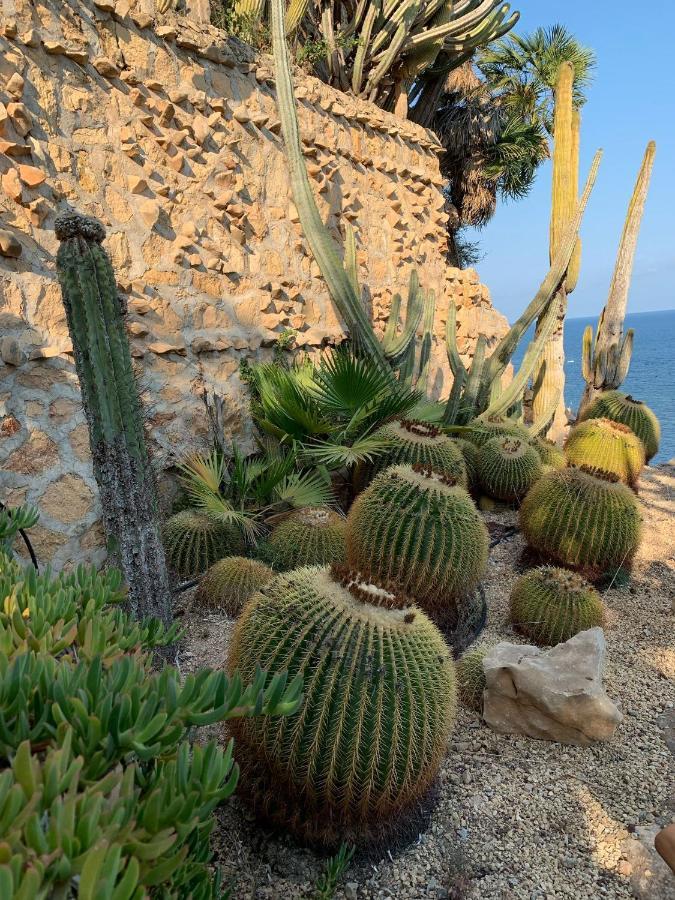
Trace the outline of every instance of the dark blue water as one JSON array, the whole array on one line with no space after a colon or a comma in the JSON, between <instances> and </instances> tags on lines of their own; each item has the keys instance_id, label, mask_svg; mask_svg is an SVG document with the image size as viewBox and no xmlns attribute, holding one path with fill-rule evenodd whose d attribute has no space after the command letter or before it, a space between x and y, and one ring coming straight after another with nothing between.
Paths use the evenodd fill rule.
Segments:
<instances>
[{"instance_id":1,"label":"dark blue water","mask_svg":"<svg viewBox=\"0 0 675 900\"><path fill-rule=\"evenodd\" d=\"M675 457L675 310L627 314L625 328L633 328L635 332L633 353L629 372L621 390L647 403L654 411L661 422L662 434L660 449L652 463L663 462ZM568 319L565 324L565 346L566 370L565 403L576 412L584 387L581 371L581 345L583 332L588 323L597 326L597 317ZM526 337L521 343L513 362L518 365L530 337Z\"/></svg>"}]
</instances>

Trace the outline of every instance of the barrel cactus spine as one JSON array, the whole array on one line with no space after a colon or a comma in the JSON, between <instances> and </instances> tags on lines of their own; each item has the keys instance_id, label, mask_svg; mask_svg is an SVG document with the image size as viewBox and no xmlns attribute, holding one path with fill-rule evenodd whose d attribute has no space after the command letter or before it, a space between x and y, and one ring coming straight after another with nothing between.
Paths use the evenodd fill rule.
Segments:
<instances>
[{"instance_id":1,"label":"barrel cactus spine","mask_svg":"<svg viewBox=\"0 0 675 900\"><path fill-rule=\"evenodd\" d=\"M639 545L641 534L641 518L639 504L633 492L613 475L579 467L569 467L563 470L547 472L533 485L520 508L520 527L529 546L552 562L577 570L592 582L621 568L628 568Z\"/></svg>"},{"instance_id":2,"label":"barrel cactus spine","mask_svg":"<svg viewBox=\"0 0 675 900\"><path fill-rule=\"evenodd\" d=\"M661 429L659 421L655 414L645 403L617 390L613 390L598 394L593 402L585 408L580 418L582 421L591 418L607 418L625 425L631 429L643 443L647 463L658 453Z\"/></svg>"},{"instance_id":3,"label":"barrel cactus spine","mask_svg":"<svg viewBox=\"0 0 675 900\"><path fill-rule=\"evenodd\" d=\"M88 429L94 474L99 490L108 548L113 560L118 562L128 586L128 607L138 617L155 616L168 625L172 618L170 589L162 540L155 482L145 442L142 412L125 327L125 310L119 297L110 259L101 245L106 232L98 220L66 211L55 218L54 229L58 240L57 269Z\"/></svg>"},{"instance_id":4,"label":"barrel cactus spine","mask_svg":"<svg viewBox=\"0 0 675 900\"><path fill-rule=\"evenodd\" d=\"M333 510L320 507L308 507L294 511L273 528L265 549L265 558L274 568L282 571L308 565L323 565L335 562L343 562L345 557L345 518Z\"/></svg>"},{"instance_id":5,"label":"barrel cactus spine","mask_svg":"<svg viewBox=\"0 0 675 900\"><path fill-rule=\"evenodd\" d=\"M644 445L628 426L605 418L585 419L570 430L564 449L566 460L573 465L584 465L615 474L623 482L635 489L645 461Z\"/></svg>"},{"instance_id":6,"label":"barrel cactus spine","mask_svg":"<svg viewBox=\"0 0 675 900\"><path fill-rule=\"evenodd\" d=\"M448 478L423 467L392 466L376 477L370 487L357 498L350 511L347 522L347 563L371 580L383 580L395 583L433 616L443 617L455 600L472 593L486 569L488 548L487 529L466 490Z\"/></svg>"},{"instance_id":7,"label":"barrel cactus spine","mask_svg":"<svg viewBox=\"0 0 675 900\"><path fill-rule=\"evenodd\" d=\"M525 573L515 584L510 597L510 611L512 623L516 629L536 644L550 646L566 641L579 632L604 624L604 608L598 592L580 575L567 569L548 566L543 566Z\"/></svg>"},{"instance_id":8,"label":"barrel cactus spine","mask_svg":"<svg viewBox=\"0 0 675 900\"><path fill-rule=\"evenodd\" d=\"M567 464L564 453L560 447L553 441L538 436L531 440L532 445L538 453L542 463L545 468L560 469L564 468Z\"/></svg>"},{"instance_id":9,"label":"barrel cactus spine","mask_svg":"<svg viewBox=\"0 0 675 900\"><path fill-rule=\"evenodd\" d=\"M187 509L172 515L164 524L162 531L167 560L172 569L180 576L190 577L198 575L204 572L217 561L242 549L243 540L235 528L224 524L214 519L205 513L192 509Z\"/></svg>"},{"instance_id":10,"label":"barrel cactus spine","mask_svg":"<svg viewBox=\"0 0 675 900\"><path fill-rule=\"evenodd\" d=\"M491 439L495 437L513 437L526 441L530 440L529 432L525 426L515 420L499 416L490 416L490 417L475 419L466 429L463 437L480 448Z\"/></svg>"},{"instance_id":11,"label":"barrel cactus spine","mask_svg":"<svg viewBox=\"0 0 675 900\"><path fill-rule=\"evenodd\" d=\"M258 590L275 577L274 572L262 562L238 556L230 556L219 560L210 567L201 579L195 595L195 603L200 606L221 610L234 619L239 615L248 599Z\"/></svg>"},{"instance_id":12,"label":"barrel cactus spine","mask_svg":"<svg viewBox=\"0 0 675 900\"><path fill-rule=\"evenodd\" d=\"M260 666L269 670L288 669L289 679L302 672L306 699L299 713L286 719L260 718L231 722L242 770L241 784L257 813L309 842L332 846L343 840L364 841L384 835L424 795L436 777L454 720L455 698L454 664L440 633L424 613L397 592L366 582L344 568L303 568L278 576L250 600L236 624L228 664L229 671L239 670L245 681Z\"/></svg>"},{"instance_id":13,"label":"barrel cactus spine","mask_svg":"<svg viewBox=\"0 0 675 900\"><path fill-rule=\"evenodd\" d=\"M496 437L489 440L479 451L478 469L480 484L488 496L507 502L519 502L542 473L542 464L538 453L529 443L519 438L505 437Z\"/></svg>"},{"instance_id":14,"label":"barrel cactus spine","mask_svg":"<svg viewBox=\"0 0 675 900\"><path fill-rule=\"evenodd\" d=\"M459 701L465 706L478 712L482 712L483 694L486 684L486 679L483 665L483 661L486 654L485 650L477 649L464 654L457 663L457 691Z\"/></svg>"}]
</instances>

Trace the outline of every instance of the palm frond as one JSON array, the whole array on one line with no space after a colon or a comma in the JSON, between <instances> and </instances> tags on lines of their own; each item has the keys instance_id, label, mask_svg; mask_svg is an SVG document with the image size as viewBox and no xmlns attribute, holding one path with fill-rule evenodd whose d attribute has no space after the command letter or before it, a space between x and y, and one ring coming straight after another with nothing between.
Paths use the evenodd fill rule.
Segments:
<instances>
[{"instance_id":1,"label":"palm frond","mask_svg":"<svg viewBox=\"0 0 675 900\"><path fill-rule=\"evenodd\" d=\"M198 498L195 498L195 506L215 521L227 526L233 526L239 529L250 542L254 542L260 531L260 526L256 519L256 515L233 507L231 503L219 494L211 493L205 493Z\"/></svg>"},{"instance_id":2,"label":"palm frond","mask_svg":"<svg viewBox=\"0 0 675 900\"><path fill-rule=\"evenodd\" d=\"M369 462L385 452L391 445L391 441L373 434L369 434L356 440L350 444L325 441L313 444L306 450L307 458L318 464L322 464L331 470L345 466L351 466L361 462Z\"/></svg>"},{"instance_id":3,"label":"palm frond","mask_svg":"<svg viewBox=\"0 0 675 900\"><path fill-rule=\"evenodd\" d=\"M253 417L260 428L283 442L302 441L312 436L328 433L331 425L309 387L314 383L309 377L307 365L287 369L270 364L251 366L251 374L256 386L258 398L252 406Z\"/></svg>"},{"instance_id":4,"label":"palm frond","mask_svg":"<svg viewBox=\"0 0 675 900\"><path fill-rule=\"evenodd\" d=\"M221 453L215 449L205 454L196 454L177 464L180 472L180 478L189 496L195 500L206 495L219 493L225 470L225 460Z\"/></svg>"},{"instance_id":5,"label":"palm frond","mask_svg":"<svg viewBox=\"0 0 675 900\"><path fill-rule=\"evenodd\" d=\"M303 473L290 473L275 486L274 495L277 502L285 503L297 509L312 506L329 506L335 501L329 478L317 471L311 471Z\"/></svg>"}]
</instances>

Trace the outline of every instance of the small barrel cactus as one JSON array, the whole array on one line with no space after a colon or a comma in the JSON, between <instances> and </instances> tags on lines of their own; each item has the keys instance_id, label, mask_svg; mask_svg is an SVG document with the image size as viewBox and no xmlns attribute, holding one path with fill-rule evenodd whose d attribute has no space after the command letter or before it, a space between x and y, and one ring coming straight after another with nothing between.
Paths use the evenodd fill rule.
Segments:
<instances>
[{"instance_id":1,"label":"small barrel cactus","mask_svg":"<svg viewBox=\"0 0 675 900\"><path fill-rule=\"evenodd\" d=\"M236 624L228 664L230 672L239 671L246 682L261 668L270 671L288 670L289 679L303 673L305 702L297 714L281 718L259 717L230 722L242 771L241 785L259 815L308 841L328 845L383 836L424 795L434 780L447 747L455 709L454 664L439 631L421 610L391 590L361 581L359 577L340 567L303 568L277 577L250 600Z\"/></svg>"},{"instance_id":2,"label":"small barrel cactus","mask_svg":"<svg viewBox=\"0 0 675 900\"><path fill-rule=\"evenodd\" d=\"M494 437L516 437L526 442L530 441L530 436L526 427L520 423L503 417L493 416L483 419L476 419L470 423L463 435L468 440L480 448Z\"/></svg>"},{"instance_id":3,"label":"small barrel cactus","mask_svg":"<svg viewBox=\"0 0 675 900\"><path fill-rule=\"evenodd\" d=\"M644 446L628 426L605 418L583 420L571 429L565 444L565 455L568 462L573 465L582 465L614 474L621 481L636 489L640 473L645 461Z\"/></svg>"},{"instance_id":4,"label":"small barrel cactus","mask_svg":"<svg viewBox=\"0 0 675 900\"><path fill-rule=\"evenodd\" d=\"M466 466L461 450L454 441L433 424L414 420L400 420L387 424L377 431L375 436L391 441L388 450L372 462L361 467L357 477L358 489L364 489L377 474L392 465L398 464L421 465L432 469L440 474L449 476L464 487L468 486Z\"/></svg>"},{"instance_id":5,"label":"small barrel cactus","mask_svg":"<svg viewBox=\"0 0 675 900\"><path fill-rule=\"evenodd\" d=\"M246 601L258 590L274 577L274 571L259 561L237 556L230 556L219 560L210 567L202 578L195 594L195 602L199 605L222 610L233 618L239 615Z\"/></svg>"},{"instance_id":6,"label":"small barrel cactus","mask_svg":"<svg viewBox=\"0 0 675 900\"><path fill-rule=\"evenodd\" d=\"M483 663L487 651L481 650L474 650L463 655L457 663L457 686L458 698L463 705L478 712L482 712L483 694L486 684L486 680Z\"/></svg>"},{"instance_id":7,"label":"small barrel cactus","mask_svg":"<svg viewBox=\"0 0 675 900\"><path fill-rule=\"evenodd\" d=\"M641 518L639 504L633 492L611 475L575 466L546 473L531 488L520 509L520 527L529 545L552 561L577 569L593 581L613 570L629 566L640 542L641 532Z\"/></svg>"},{"instance_id":8,"label":"small barrel cactus","mask_svg":"<svg viewBox=\"0 0 675 900\"><path fill-rule=\"evenodd\" d=\"M271 533L265 549L265 558L276 569L283 571L307 565L321 565L344 561L345 553L345 519L335 511L319 507L307 507L293 512L276 526Z\"/></svg>"},{"instance_id":9,"label":"small barrel cactus","mask_svg":"<svg viewBox=\"0 0 675 900\"><path fill-rule=\"evenodd\" d=\"M468 488L472 491L479 486L478 469L478 463L479 449L475 444L468 440L458 438L453 441L460 450L464 459L467 475Z\"/></svg>"},{"instance_id":10,"label":"small barrel cactus","mask_svg":"<svg viewBox=\"0 0 675 900\"><path fill-rule=\"evenodd\" d=\"M554 442L540 436L538 436L530 440L532 445L538 453L542 463L545 468L561 469L566 467L567 463L564 453L560 447Z\"/></svg>"},{"instance_id":11,"label":"small barrel cactus","mask_svg":"<svg viewBox=\"0 0 675 900\"><path fill-rule=\"evenodd\" d=\"M347 527L347 560L349 565L371 579L391 581L432 614L444 615L450 601L468 594L475 589L486 568L488 545L487 529L466 490L448 479L423 467L392 466L376 477L371 486L358 497L350 510Z\"/></svg>"},{"instance_id":12,"label":"small barrel cactus","mask_svg":"<svg viewBox=\"0 0 675 900\"><path fill-rule=\"evenodd\" d=\"M659 420L654 413L646 404L627 395L617 390L602 392L595 399L582 413L581 419L606 418L625 425L631 429L643 443L647 463L658 452L661 432Z\"/></svg>"},{"instance_id":13,"label":"small barrel cactus","mask_svg":"<svg viewBox=\"0 0 675 900\"><path fill-rule=\"evenodd\" d=\"M542 474L542 464L538 453L529 443L519 438L511 437L495 437L486 442L479 451L478 469L481 486L488 496L508 502L521 501L529 489Z\"/></svg>"},{"instance_id":14,"label":"small barrel cactus","mask_svg":"<svg viewBox=\"0 0 675 900\"><path fill-rule=\"evenodd\" d=\"M567 569L545 566L527 572L517 581L510 596L511 621L515 628L538 645L553 645L566 641L581 631L597 626L602 626L604 622L604 608L598 592L580 575Z\"/></svg>"},{"instance_id":15,"label":"small barrel cactus","mask_svg":"<svg viewBox=\"0 0 675 900\"><path fill-rule=\"evenodd\" d=\"M190 577L203 573L218 560L242 548L242 538L234 527L225 525L204 513L193 509L189 509L173 514L164 524L162 533L168 564L179 576Z\"/></svg>"}]
</instances>

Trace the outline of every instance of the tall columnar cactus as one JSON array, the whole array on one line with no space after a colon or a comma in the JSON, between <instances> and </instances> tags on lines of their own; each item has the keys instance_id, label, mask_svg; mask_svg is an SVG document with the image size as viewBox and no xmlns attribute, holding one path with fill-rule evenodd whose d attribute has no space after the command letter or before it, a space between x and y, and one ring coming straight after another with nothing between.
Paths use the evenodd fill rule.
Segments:
<instances>
[{"instance_id":1,"label":"tall columnar cactus","mask_svg":"<svg viewBox=\"0 0 675 900\"><path fill-rule=\"evenodd\" d=\"M369 488L358 496L350 511L347 522L347 563L370 579L398 583L401 591L413 597L427 611L444 621L455 606L454 600L472 593L487 567L488 537L486 527L465 489L429 470L402 465L392 467L377 476Z\"/></svg>"},{"instance_id":2,"label":"tall columnar cactus","mask_svg":"<svg viewBox=\"0 0 675 900\"><path fill-rule=\"evenodd\" d=\"M289 169L291 191L307 242L325 280L332 299L345 322L357 354L370 356L385 370L394 369L406 383L425 388L428 376L435 298L433 291L420 291L416 273L412 275L404 323L399 332L400 295L394 295L388 325L380 342L366 314L357 278L356 247L354 232L347 226L344 255L323 222L312 191L301 146L288 51L285 40L283 0L272 0L272 31L279 113ZM576 242L579 226L596 177L601 155L599 150L594 158L584 191L547 274L531 303L487 359L486 355L487 339L479 337L471 369L467 370L459 355L456 342L456 310L452 303L448 309L446 338L448 355L454 379L443 417L444 424L464 425L480 414L503 415L520 400L545 343L556 326L560 304L554 295L566 270ZM518 371L507 388L501 391L501 379L520 341L532 322L543 313L544 317L537 338L530 343ZM373 27L377 14L374 6L367 13L359 46L367 47L369 38L365 30ZM423 320L422 339L416 342L417 328ZM412 9L404 4L396 16Z\"/></svg>"},{"instance_id":3,"label":"tall columnar cactus","mask_svg":"<svg viewBox=\"0 0 675 900\"><path fill-rule=\"evenodd\" d=\"M172 515L163 525L162 534L167 560L172 569L181 576L191 577L203 573L218 560L242 549L243 542L240 534L234 526L229 526L198 510L186 509Z\"/></svg>"},{"instance_id":4,"label":"tall columnar cactus","mask_svg":"<svg viewBox=\"0 0 675 900\"><path fill-rule=\"evenodd\" d=\"M131 611L138 616L155 616L167 624L171 618L171 599L164 552L161 539L155 483L145 443L141 410L124 323L125 311L118 294L111 263L101 244L105 236L104 228L97 220L66 211L55 219L55 231L60 244L57 255L57 268L88 428L95 477L98 484L109 551L119 563L129 589L128 601Z\"/></svg>"},{"instance_id":5,"label":"tall columnar cactus","mask_svg":"<svg viewBox=\"0 0 675 900\"><path fill-rule=\"evenodd\" d=\"M560 243L577 206L578 186L580 116L573 103L574 66L569 62L563 62L558 71L555 89L552 194L549 251L550 261L554 259ZM568 294L574 289L578 278L581 252L580 242L577 238L567 270L557 290L558 308L557 322L544 347L538 367L533 379L533 419L543 423L543 431L548 431L548 424L557 413L564 425L564 354L563 333ZM537 324L537 332L544 328L545 320L541 315Z\"/></svg>"},{"instance_id":6,"label":"tall columnar cactus","mask_svg":"<svg viewBox=\"0 0 675 900\"><path fill-rule=\"evenodd\" d=\"M537 644L551 646L566 641L581 631L604 624L604 608L598 592L580 575L567 569L548 566L543 566L528 572L517 581L510 596L510 607L511 621L515 628Z\"/></svg>"},{"instance_id":7,"label":"tall columnar cactus","mask_svg":"<svg viewBox=\"0 0 675 900\"><path fill-rule=\"evenodd\" d=\"M386 452L375 458L372 464L364 464L359 474L359 487L366 487L375 475L391 465L399 464L422 465L432 469L439 474L449 476L464 488L468 486L467 470L462 452L456 443L435 425L412 420L400 420L389 423L377 431L376 435L389 441L390 445Z\"/></svg>"},{"instance_id":8,"label":"tall columnar cactus","mask_svg":"<svg viewBox=\"0 0 675 900\"><path fill-rule=\"evenodd\" d=\"M210 567L201 579L195 595L195 603L200 606L221 610L233 618L239 615L248 599L257 591L275 577L273 570L259 561L237 556L230 556L219 560Z\"/></svg>"},{"instance_id":9,"label":"tall columnar cactus","mask_svg":"<svg viewBox=\"0 0 675 900\"><path fill-rule=\"evenodd\" d=\"M641 441L628 426L605 418L595 418L580 422L571 429L564 447L565 457L571 465L583 465L609 472L617 476L619 480L635 489L645 461L645 450Z\"/></svg>"},{"instance_id":10,"label":"tall columnar cactus","mask_svg":"<svg viewBox=\"0 0 675 900\"><path fill-rule=\"evenodd\" d=\"M265 551L265 557L274 568L282 571L309 565L323 565L343 562L345 555L345 518L329 508L302 508L291 513L272 530Z\"/></svg>"},{"instance_id":11,"label":"tall columnar cactus","mask_svg":"<svg viewBox=\"0 0 675 900\"><path fill-rule=\"evenodd\" d=\"M644 403L630 396L618 391L608 391L597 395L593 402L585 408L581 417L582 421L586 419L603 417L628 426L641 440L645 449L645 454L647 463L658 451L659 447L661 430L659 420L651 409Z\"/></svg>"},{"instance_id":12,"label":"tall columnar cactus","mask_svg":"<svg viewBox=\"0 0 675 900\"><path fill-rule=\"evenodd\" d=\"M288 668L289 677L304 676L305 701L299 713L286 719L247 719L231 723L242 771L242 786L259 814L306 840L332 845L344 840L361 840L384 835L423 796L436 777L454 720L455 694L454 667L442 636L422 611L391 590L363 582L343 569L303 568L278 577L249 601L235 627L228 664L229 671L239 670L245 682L261 667Z\"/></svg>"},{"instance_id":13,"label":"tall columnar cactus","mask_svg":"<svg viewBox=\"0 0 675 900\"><path fill-rule=\"evenodd\" d=\"M582 373L586 383L579 410L579 418L598 393L617 389L626 377L630 364L633 342L633 330L629 329L624 334L623 329L635 253L656 150L655 142L651 140L647 146L629 205L621 237L608 297L600 317L595 338L590 324L584 331L582 346Z\"/></svg>"},{"instance_id":14,"label":"tall columnar cactus","mask_svg":"<svg viewBox=\"0 0 675 900\"><path fill-rule=\"evenodd\" d=\"M518 438L508 437L495 437L490 440L480 449L478 467L480 484L486 494L490 497L508 502L517 502L522 501L529 489L542 474L542 464L538 453L529 443Z\"/></svg>"},{"instance_id":15,"label":"tall columnar cactus","mask_svg":"<svg viewBox=\"0 0 675 900\"><path fill-rule=\"evenodd\" d=\"M628 568L637 549L641 538L641 518L639 504L633 492L610 476L600 477L596 469L591 472L575 467L547 473L533 485L520 509L520 526L529 546L552 561L575 569L591 580L596 580L623 567Z\"/></svg>"}]
</instances>

